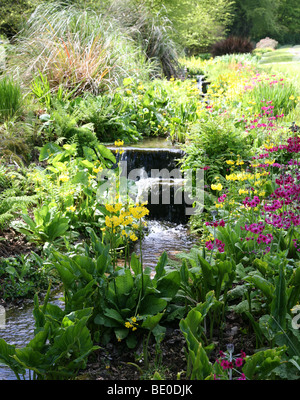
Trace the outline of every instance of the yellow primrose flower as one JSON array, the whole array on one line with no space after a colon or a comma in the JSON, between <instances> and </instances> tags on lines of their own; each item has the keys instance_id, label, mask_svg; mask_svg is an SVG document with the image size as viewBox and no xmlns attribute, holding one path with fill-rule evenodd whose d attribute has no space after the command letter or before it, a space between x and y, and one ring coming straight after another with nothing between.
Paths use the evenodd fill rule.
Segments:
<instances>
[{"instance_id":1,"label":"yellow primrose flower","mask_svg":"<svg viewBox=\"0 0 300 400\"><path fill-rule=\"evenodd\" d=\"M222 184L220 183L216 185L214 184L211 185L211 189L214 190L221 191L223 188Z\"/></svg>"},{"instance_id":2,"label":"yellow primrose flower","mask_svg":"<svg viewBox=\"0 0 300 400\"><path fill-rule=\"evenodd\" d=\"M70 179L68 175L66 174L61 174L58 179L59 181L66 182Z\"/></svg>"},{"instance_id":3,"label":"yellow primrose flower","mask_svg":"<svg viewBox=\"0 0 300 400\"><path fill-rule=\"evenodd\" d=\"M232 160L226 160L226 163L229 165L233 165L236 163Z\"/></svg>"},{"instance_id":4,"label":"yellow primrose flower","mask_svg":"<svg viewBox=\"0 0 300 400\"><path fill-rule=\"evenodd\" d=\"M124 141L123 141L119 139L114 142L115 146L123 146L124 145Z\"/></svg>"},{"instance_id":5,"label":"yellow primrose flower","mask_svg":"<svg viewBox=\"0 0 300 400\"><path fill-rule=\"evenodd\" d=\"M118 203L114 204L105 204L105 206L106 210L112 213L116 213L120 211L122 209L123 205L122 203Z\"/></svg>"},{"instance_id":6,"label":"yellow primrose flower","mask_svg":"<svg viewBox=\"0 0 300 400\"><path fill-rule=\"evenodd\" d=\"M138 238L133 232L130 236L130 238L133 242L134 241L138 240Z\"/></svg>"},{"instance_id":7,"label":"yellow primrose flower","mask_svg":"<svg viewBox=\"0 0 300 400\"><path fill-rule=\"evenodd\" d=\"M67 207L66 210L69 211L73 212L77 209L73 206L69 206L71 207Z\"/></svg>"},{"instance_id":8,"label":"yellow primrose flower","mask_svg":"<svg viewBox=\"0 0 300 400\"><path fill-rule=\"evenodd\" d=\"M94 173L97 173L99 172L104 168L100 167L98 168L94 167L93 170Z\"/></svg>"},{"instance_id":9,"label":"yellow primrose flower","mask_svg":"<svg viewBox=\"0 0 300 400\"><path fill-rule=\"evenodd\" d=\"M149 214L149 210L143 206L137 206L135 207L130 207L130 211L132 216L136 219L140 219Z\"/></svg>"}]
</instances>

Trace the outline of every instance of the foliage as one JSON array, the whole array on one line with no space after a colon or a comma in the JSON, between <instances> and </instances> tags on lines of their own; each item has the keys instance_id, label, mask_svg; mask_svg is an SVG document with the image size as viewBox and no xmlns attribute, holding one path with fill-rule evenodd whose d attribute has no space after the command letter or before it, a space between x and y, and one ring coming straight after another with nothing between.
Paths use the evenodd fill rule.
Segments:
<instances>
[{"instance_id":1,"label":"foliage","mask_svg":"<svg viewBox=\"0 0 300 400\"><path fill-rule=\"evenodd\" d=\"M89 330L86 326L87 322L91 315L92 309L88 308L67 314L57 306L48 303L47 297L43 306L39 306L38 299L35 294L35 304L34 315L36 323L34 338L24 347L19 349L12 345L7 344L3 339L0 339L0 358L1 362L10 367L13 371L18 379L25 378L26 370L29 370L29 379L40 380L53 380L74 379L80 369L85 368L89 354L98 349L98 346L93 346Z\"/></svg>"},{"instance_id":2,"label":"foliage","mask_svg":"<svg viewBox=\"0 0 300 400\"><path fill-rule=\"evenodd\" d=\"M220 56L227 54L251 53L254 48L254 47L250 40L246 38L233 36L231 36L223 40L217 42L213 44L211 49L211 53L213 57Z\"/></svg>"},{"instance_id":3,"label":"foliage","mask_svg":"<svg viewBox=\"0 0 300 400\"><path fill-rule=\"evenodd\" d=\"M23 95L21 89L20 84L14 80L12 76L4 75L0 77L0 122L4 122L17 117L22 113L23 103Z\"/></svg>"},{"instance_id":4,"label":"foliage","mask_svg":"<svg viewBox=\"0 0 300 400\"><path fill-rule=\"evenodd\" d=\"M207 51L212 43L225 37L227 28L232 18L232 10L233 2L229 1L205 1L187 0L185 1L169 1L163 2L166 8L167 15L173 23L175 28L174 37L181 45L185 47L189 55L202 53Z\"/></svg>"},{"instance_id":5,"label":"foliage","mask_svg":"<svg viewBox=\"0 0 300 400\"><path fill-rule=\"evenodd\" d=\"M113 332L118 341L125 340L128 348L135 348L139 338L143 337L143 332L150 331L158 340L164 332L163 328L158 325L163 316L166 308L173 312L175 317L180 314L180 310L170 304L178 291L180 283L180 279L178 271L165 271L166 257L165 253L157 264L155 277L151 279L151 270L147 268L143 269L138 257L133 254L128 268L119 267L115 265L109 253L109 246L104 246L91 229L91 246L85 248L85 255L77 255L71 258L54 252L55 260L52 264L57 270L64 285L66 306L68 312L76 310L94 304L93 323L90 324L90 328L103 344L111 340ZM167 320L172 320L172 314L167 316Z\"/></svg>"},{"instance_id":6,"label":"foliage","mask_svg":"<svg viewBox=\"0 0 300 400\"><path fill-rule=\"evenodd\" d=\"M89 9L83 11L75 6L68 6L57 3L41 4L30 17L25 28L16 39L16 45L14 50L15 56L11 55L11 66L18 61L17 65L24 80L32 80L36 72L40 71L48 80L51 90L56 91L61 87L72 92L73 96L81 94L86 91L96 94L106 91L120 84L126 75L125 71L130 70L130 75L137 77L147 76L150 67L143 60L143 55L132 41L117 25L112 19L109 20Z\"/></svg>"},{"instance_id":7,"label":"foliage","mask_svg":"<svg viewBox=\"0 0 300 400\"><path fill-rule=\"evenodd\" d=\"M141 3L136 1L128 0L124 1L114 0L109 8L109 12L118 20L120 25L128 32L130 37L137 43L139 43L148 60L154 63L154 70L152 74L157 77L164 77L169 78L178 76L180 72L178 62L178 46L174 41L172 37L174 29L171 21L163 11L163 9L156 13L144 2Z\"/></svg>"},{"instance_id":8,"label":"foliage","mask_svg":"<svg viewBox=\"0 0 300 400\"><path fill-rule=\"evenodd\" d=\"M23 213L22 217L25 223L25 224L15 222L13 225L16 230L26 235L29 241L36 243L57 243L64 240L64 236L69 228L69 220L67 217L63 217L61 212L58 211L56 207L49 208L48 205L45 205L40 208L34 211L34 221L27 215Z\"/></svg>"},{"instance_id":9,"label":"foliage","mask_svg":"<svg viewBox=\"0 0 300 400\"><path fill-rule=\"evenodd\" d=\"M40 2L39 0L30 1L26 0L21 0L17 2L9 0L0 4L0 13L1 17L0 24L0 34L3 34L10 38L14 36L19 32L23 25L27 16L29 15Z\"/></svg>"},{"instance_id":10,"label":"foliage","mask_svg":"<svg viewBox=\"0 0 300 400\"><path fill-rule=\"evenodd\" d=\"M49 275L44 266L44 260L33 252L32 254L22 255L15 257L11 257L1 260L0 273L1 288L0 295L2 299L11 301L11 300L19 298L30 298L38 291L44 291L49 286Z\"/></svg>"},{"instance_id":11,"label":"foliage","mask_svg":"<svg viewBox=\"0 0 300 400\"><path fill-rule=\"evenodd\" d=\"M21 171L17 171L13 168L10 168L0 164L0 231L8 227L10 221L14 219L19 212L25 209L29 206L37 203L37 196L33 195L26 187L25 178Z\"/></svg>"},{"instance_id":12,"label":"foliage","mask_svg":"<svg viewBox=\"0 0 300 400\"><path fill-rule=\"evenodd\" d=\"M249 147L240 134L240 132L234 125L230 119L217 115L208 115L205 119L193 125L188 135L189 141L184 147L186 153L182 161L182 168L185 170L190 168L194 169L203 168L207 170L207 183L211 182L210 176L222 175L225 176L227 169L226 163L224 164L226 158L231 158L233 154L239 154L241 158L245 157Z\"/></svg>"}]
</instances>

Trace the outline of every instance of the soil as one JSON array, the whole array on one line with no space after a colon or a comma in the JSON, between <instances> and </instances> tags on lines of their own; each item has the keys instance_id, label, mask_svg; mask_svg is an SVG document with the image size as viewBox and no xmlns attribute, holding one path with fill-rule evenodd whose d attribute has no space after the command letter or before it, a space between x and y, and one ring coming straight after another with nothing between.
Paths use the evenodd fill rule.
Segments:
<instances>
[{"instance_id":1,"label":"soil","mask_svg":"<svg viewBox=\"0 0 300 400\"><path fill-rule=\"evenodd\" d=\"M35 245L27 241L25 236L19 233L12 229L9 229L4 231L0 231L0 257L7 258L9 257L28 253L35 250Z\"/></svg>"}]
</instances>

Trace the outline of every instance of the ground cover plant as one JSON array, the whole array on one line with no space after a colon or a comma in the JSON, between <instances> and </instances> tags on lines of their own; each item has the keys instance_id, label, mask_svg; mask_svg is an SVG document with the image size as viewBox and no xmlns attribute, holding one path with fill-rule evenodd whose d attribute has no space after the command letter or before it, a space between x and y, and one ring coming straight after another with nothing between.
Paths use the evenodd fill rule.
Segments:
<instances>
[{"instance_id":1,"label":"ground cover plant","mask_svg":"<svg viewBox=\"0 0 300 400\"><path fill-rule=\"evenodd\" d=\"M157 73L162 48L167 49L168 36L159 36L158 20L141 19L141 10L126 19L127 27L120 27L120 17L104 22L96 11L55 4L38 7L18 37L8 59L8 70L0 76L0 134L2 138L0 149L0 305L24 298L33 299L34 337L20 349L0 338L0 364L8 366L18 379L48 380L85 379L117 379L121 376L136 379L229 380L298 380L300 376L299 330L300 272L300 158L299 118L300 88L288 71L269 69L258 55L248 53L187 59L182 56L180 63L192 69L192 75L204 75L209 84L205 94L196 79L181 79L176 75L178 64L174 52ZM141 245L149 215L148 205L130 196L136 186L132 180L125 197L117 183L120 170L119 157L125 145L153 137L162 137L179 146L184 152L180 165L182 171L204 169L204 209L197 214L198 200L194 205L196 212L189 220L191 230L198 235L198 243L188 252L179 251L175 261L162 252L154 268L146 266ZM61 291L62 307L51 302L51 291L58 286ZM153 26L153 47L145 48L145 33ZM23 65L18 69L19 79L15 80L16 55L22 55ZM140 246L139 253L132 251L137 242ZM171 58L175 69L167 69ZM275 59L276 49L269 56Z\"/></svg>"}]
</instances>

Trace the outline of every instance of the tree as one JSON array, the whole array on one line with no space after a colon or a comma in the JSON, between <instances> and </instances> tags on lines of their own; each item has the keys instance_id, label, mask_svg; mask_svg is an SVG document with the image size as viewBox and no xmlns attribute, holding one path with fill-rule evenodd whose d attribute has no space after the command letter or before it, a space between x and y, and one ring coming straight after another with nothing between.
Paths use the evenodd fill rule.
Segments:
<instances>
[{"instance_id":1,"label":"tree","mask_svg":"<svg viewBox=\"0 0 300 400\"><path fill-rule=\"evenodd\" d=\"M234 17L230 29L230 34L241 36L246 36L256 41L268 36L273 38L282 43L300 43L300 5L299 0L235 0Z\"/></svg>"},{"instance_id":2,"label":"tree","mask_svg":"<svg viewBox=\"0 0 300 400\"><path fill-rule=\"evenodd\" d=\"M230 0L145 0L149 7L155 12L164 8L167 16L171 21L175 29L173 37L179 43L190 53L195 53L209 50L211 44L220 39L225 37L227 27L231 20L232 16L232 6L234 2Z\"/></svg>"},{"instance_id":3,"label":"tree","mask_svg":"<svg viewBox=\"0 0 300 400\"><path fill-rule=\"evenodd\" d=\"M298 44L300 43L300 5L299 0L281 0L278 9L278 21L280 21L281 27L280 33L277 38L281 43Z\"/></svg>"},{"instance_id":4,"label":"tree","mask_svg":"<svg viewBox=\"0 0 300 400\"><path fill-rule=\"evenodd\" d=\"M279 0L235 0L234 18L231 26L230 33L239 36L246 36L257 41L267 36L273 36L277 34L280 28L277 19L277 15L279 4Z\"/></svg>"}]
</instances>

